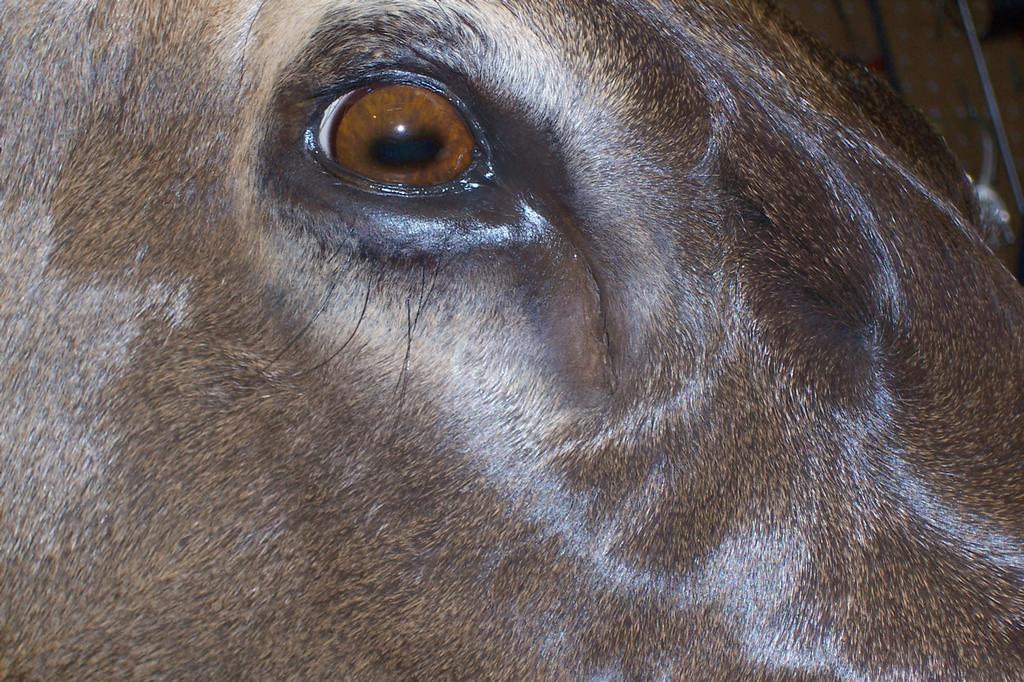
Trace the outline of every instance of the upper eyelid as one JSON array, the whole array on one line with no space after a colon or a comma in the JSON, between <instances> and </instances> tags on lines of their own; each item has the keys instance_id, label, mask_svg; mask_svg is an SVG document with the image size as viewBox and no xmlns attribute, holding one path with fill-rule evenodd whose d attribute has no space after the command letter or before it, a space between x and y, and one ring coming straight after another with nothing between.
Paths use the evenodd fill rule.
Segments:
<instances>
[{"instance_id":1,"label":"upper eyelid","mask_svg":"<svg viewBox=\"0 0 1024 682\"><path fill-rule=\"evenodd\" d=\"M459 98L454 96L450 88L444 81L427 74L413 66L402 65L391 62L381 62L376 64L365 65L358 69L358 73L348 73L340 75L332 84L325 86L312 94L310 99L326 103L332 102L359 88L385 83L406 84L427 88L458 102Z\"/></svg>"},{"instance_id":2,"label":"upper eyelid","mask_svg":"<svg viewBox=\"0 0 1024 682\"><path fill-rule=\"evenodd\" d=\"M467 26L440 12L417 12L404 15L403 30L383 32L375 29L382 23L396 21L395 15L363 15L353 20L342 13L327 18L312 32L305 45L282 71L281 87L294 90L295 85L306 91L308 99L316 99L340 92L346 82L352 82L373 73L390 69L435 73L442 77L449 72L468 72L467 66L480 57L472 55L482 47L478 41L465 40Z\"/></svg>"}]
</instances>

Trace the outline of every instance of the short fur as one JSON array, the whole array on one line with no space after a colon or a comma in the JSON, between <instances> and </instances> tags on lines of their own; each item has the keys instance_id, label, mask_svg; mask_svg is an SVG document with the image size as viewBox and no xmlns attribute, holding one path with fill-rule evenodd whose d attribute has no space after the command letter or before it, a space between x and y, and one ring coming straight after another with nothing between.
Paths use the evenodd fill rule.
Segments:
<instances>
[{"instance_id":1,"label":"short fur","mask_svg":"<svg viewBox=\"0 0 1024 682\"><path fill-rule=\"evenodd\" d=\"M827 53L767 4L754 0L317 0L11 0L0 7L0 678L19 679L963 680L1021 679L1024 652L1024 295L980 241L969 186L940 139L878 80ZM322 173L303 148L303 135L327 96L371 67L409 70L443 82L477 119L496 166L493 180L465 195L414 199L364 194Z\"/></svg>"}]
</instances>

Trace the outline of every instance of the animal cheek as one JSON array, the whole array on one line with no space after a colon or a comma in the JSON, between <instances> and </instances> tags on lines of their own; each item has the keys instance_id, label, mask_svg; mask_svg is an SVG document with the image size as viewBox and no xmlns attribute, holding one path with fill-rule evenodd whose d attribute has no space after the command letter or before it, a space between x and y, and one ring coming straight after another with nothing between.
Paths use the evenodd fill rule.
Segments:
<instances>
[{"instance_id":1,"label":"animal cheek","mask_svg":"<svg viewBox=\"0 0 1024 682\"><path fill-rule=\"evenodd\" d=\"M519 279L526 315L548 363L572 399L584 405L595 405L614 390L614 378L612 374L601 291L585 257L566 241L561 247L533 250L519 254Z\"/></svg>"}]
</instances>

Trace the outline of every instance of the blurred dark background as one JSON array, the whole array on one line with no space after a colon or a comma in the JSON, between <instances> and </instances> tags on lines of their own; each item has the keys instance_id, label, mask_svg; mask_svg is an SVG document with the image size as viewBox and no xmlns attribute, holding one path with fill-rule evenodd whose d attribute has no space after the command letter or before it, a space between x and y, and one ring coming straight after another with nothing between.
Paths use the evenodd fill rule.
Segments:
<instances>
[{"instance_id":1,"label":"blurred dark background","mask_svg":"<svg viewBox=\"0 0 1024 682\"><path fill-rule=\"evenodd\" d=\"M776 0L778 4L802 25L841 54L858 61L890 80L908 101L924 113L974 179L987 187L980 190L986 198L991 217L989 243L1011 271L1019 273L1021 218L999 144L957 0ZM1005 134L1019 176L1024 164L1024 0L969 0L968 4L1001 115Z\"/></svg>"}]
</instances>

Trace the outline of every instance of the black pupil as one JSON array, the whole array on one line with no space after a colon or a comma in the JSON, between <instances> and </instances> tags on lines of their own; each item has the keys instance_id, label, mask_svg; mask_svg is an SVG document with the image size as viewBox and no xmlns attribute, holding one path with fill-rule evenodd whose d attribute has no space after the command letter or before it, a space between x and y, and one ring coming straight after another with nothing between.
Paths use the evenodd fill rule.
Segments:
<instances>
[{"instance_id":1,"label":"black pupil","mask_svg":"<svg viewBox=\"0 0 1024 682\"><path fill-rule=\"evenodd\" d=\"M435 134L429 132L421 134L382 137L373 142L371 150L372 158L378 163L384 166L395 167L423 167L431 165L436 160L444 146L443 141Z\"/></svg>"}]
</instances>

